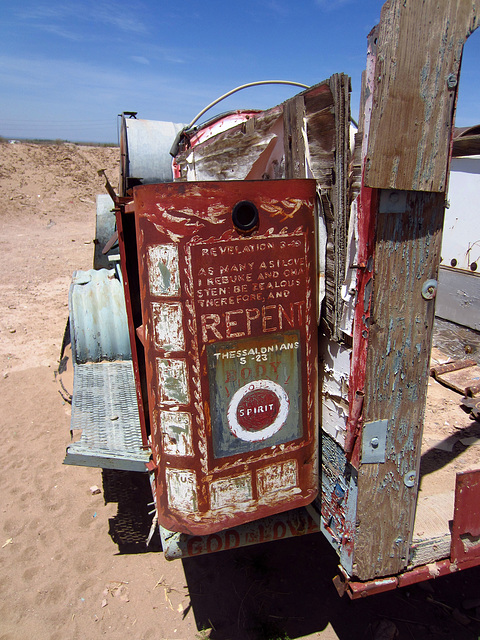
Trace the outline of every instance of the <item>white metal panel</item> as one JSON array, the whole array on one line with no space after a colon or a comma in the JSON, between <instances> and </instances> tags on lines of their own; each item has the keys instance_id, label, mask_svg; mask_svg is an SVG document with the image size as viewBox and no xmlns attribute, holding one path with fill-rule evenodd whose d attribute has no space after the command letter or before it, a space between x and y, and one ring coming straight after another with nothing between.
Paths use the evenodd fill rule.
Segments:
<instances>
[{"instance_id":1,"label":"white metal panel","mask_svg":"<svg viewBox=\"0 0 480 640\"><path fill-rule=\"evenodd\" d=\"M453 158L451 164L448 197L449 206L445 212L445 217L442 250L442 265L471 270L472 262L477 264L480 271L480 156L474 156Z\"/></svg>"}]
</instances>

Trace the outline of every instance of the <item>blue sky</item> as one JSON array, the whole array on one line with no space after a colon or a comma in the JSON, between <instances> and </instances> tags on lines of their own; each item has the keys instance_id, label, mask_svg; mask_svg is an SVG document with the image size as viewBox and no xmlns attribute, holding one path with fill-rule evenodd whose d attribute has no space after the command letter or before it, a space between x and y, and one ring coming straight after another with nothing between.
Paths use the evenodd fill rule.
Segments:
<instances>
[{"instance_id":1,"label":"blue sky","mask_svg":"<svg viewBox=\"0 0 480 640\"><path fill-rule=\"evenodd\" d=\"M314 84L337 72L345 72L352 77L352 117L358 117L360 79L366 57L366 35L379 20L382 1L375 0L244 0L240 3L216 0L139 1L132 3L108 0L47 1L37 0L0 1L2 9L0 29L0 135L7 137L61 138L76 141L117 142L117 114L125 110L137 111L142 118L188 123L208 103L237 85L256 80L282 79ZM480 123L480 90L477 73L480 50L480 33L476 32L466 44L456 124L460 126ZM248 107L268 108L295 94L295 88L274 86L246 90L226 100L216 111Z\"/></svg>"}]
</instances>

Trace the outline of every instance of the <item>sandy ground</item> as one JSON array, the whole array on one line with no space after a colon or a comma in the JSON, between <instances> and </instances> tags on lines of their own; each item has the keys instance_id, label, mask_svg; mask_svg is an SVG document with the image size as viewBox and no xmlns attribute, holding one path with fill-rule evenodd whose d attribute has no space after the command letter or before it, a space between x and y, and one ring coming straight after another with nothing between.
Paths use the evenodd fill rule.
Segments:
<instances>
[{"instance_id":1,"label":"sandy ground","mask_svg":"<svg viewBox=\"0 0 480 640\"><path fill-rule=\"evenodd\" d=\"M142 542L149 527L148 491L143 478L126 474L102 476L101 470L62 466L69 435L69 406L61 397L55 377L67 312L67 298L71 272L92 267L96 194L105 191L96 170L104 167L115 184L118 172L118 149L62 145L0 144L0 476L0 640L91 638L171 639L270 640L293 638L353 639L430 638L479 638L480 621L480 569L473 569L428 583L354 602L339 598L331 582L336 573L337 557L321 534L170 563L164 559L157 541L147 550ZM134 494L136 509L124 502L127 491ZM129 527L136 532L132 539L124 531ZM92 494L94 485L105 489Z\"/></svg>"}]
</instances>

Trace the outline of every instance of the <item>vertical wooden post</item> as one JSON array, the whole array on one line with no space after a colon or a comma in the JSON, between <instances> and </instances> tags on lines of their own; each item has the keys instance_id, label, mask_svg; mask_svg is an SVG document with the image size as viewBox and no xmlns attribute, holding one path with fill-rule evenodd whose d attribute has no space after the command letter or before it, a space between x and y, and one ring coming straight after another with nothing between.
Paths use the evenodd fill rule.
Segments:
<instances>
[{"instance_id":1,"label":"vertical wooden post","mask_svg":"<svg viewBox=\"0 0 480 640\"><path fill-rule=\"evenodd\" d=\"M437 279L450 144L461 56L465 40L479 24L475 4L468 0L425 0L421 3L390 0L383 7L377 38L372 110L365 148L361 200L370 204L361 209L362 227L374 229L374 245L371 254L366 245L361 249L373 259L362 267L371 275L364 278L364 292L357 306L353 361L351 379L364 394L363 426L385 420L387 425L385 462L362 460L362 437L357 437L353 459L359 460L358 493L353 574L363 580L397 573L407 566L418 490L419 461L435 304L429 296L428 281ZM355 340L366 340L366 351L359 350Z\"/></svg>"},{"instance_id":2,"label":"vertical wooden post","mask_svg":"<svg viewBox=\"0 0 480 640\"><path fill-rule=\"evenodd\" d=\"M285 102L283 115L284 129L285 179L306 178L305 138L303 134L305 127L305 107L304 96L300 94Z\"/></svg>"}]
</instances>

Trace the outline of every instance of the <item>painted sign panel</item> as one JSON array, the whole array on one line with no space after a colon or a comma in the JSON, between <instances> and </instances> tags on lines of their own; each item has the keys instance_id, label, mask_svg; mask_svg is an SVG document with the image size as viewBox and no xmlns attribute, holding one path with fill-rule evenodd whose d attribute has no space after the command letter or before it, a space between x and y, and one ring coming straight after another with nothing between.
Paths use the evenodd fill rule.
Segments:
<instances>
[{"instance_id":1,"label":"painted sign panel","mask_svg":"<svg viewBox=\"0 0 480 640\"><path fill-rule=\"evenodd\" d=\"M256 451L274 445L291 441L302 436L303 431L300 374L300 332L289 332L265 337L209 344L207 348L211 409L213 451L215 459L250 451Z\"/></svg>"},{"instance_id":2,"label":"painted sign panel","mask_svg":"<svg viewBox=\"0 0 480 640\"><path fill-rule=\"evenodd\" d=\"M134 187L134 195L143 322L145 331L146 364L159 522L168 530L205 535L312 502L318 489L317 450L317 361L315 221L315 182L311 180L163 184Z\"/></svg>"}]
</instances>

